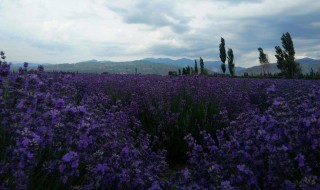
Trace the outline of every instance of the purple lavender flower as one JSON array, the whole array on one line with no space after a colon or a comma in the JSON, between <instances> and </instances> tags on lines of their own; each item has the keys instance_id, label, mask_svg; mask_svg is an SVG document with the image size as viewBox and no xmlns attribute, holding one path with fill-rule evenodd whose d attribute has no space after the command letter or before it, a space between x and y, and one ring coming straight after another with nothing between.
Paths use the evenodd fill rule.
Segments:
<instances>
[{"instance_id":1,"label":"purple lavender flower","mask_svg":"<svg viewBox=\"0 0 320 190\"><path fill-rule=\"evenodd\" d=\"M18 73L19 75L23 75L24 73L24 69L20 67L19 68Z\"/></svg>"},{"instance_id":2,"label":"purple lavender flower","mask_svg":"<svg viewBox=\"0 0 320 190\"><path fill-rule=\"evenodd\" d=\"M55 108L59 110L63 108L65 103L66 102L62 99L59 99L55 101L54 104Z\"/></svg>"},{"instance_id":3,"label":"purple lavender flower","mask_svg":"<svg viewBox=\"0 0 320 190\"><path fill-rule=\"evenodd\" d=\"M65 162L69 162L77 157L79 155L77 153L73 151L70 151L62 157L62 160Z\"/></svg>"},{"instance_id":4,"label":"purple lavender flower","mask_svg":"<svg viewBox=\"0 0 320 190\"><path fill-rule=\"evenodd\" d=\"M297 154L299 155L295 158L298 162L298 166L301 167L305 166L305 157L301 154Z\"/></svg>"},{"instance_id":5,"label":"purple lavender flower","mask_svg":"<svg viewBox=\"0 0 320 190\"><path fill-rule=\"evenodd\" d=\"M178 77L82 74L72 75L65 73L46 73L36 72L21 76L9 72L6 78L0 77L0 119L1 135L5 133L5 143L0 145L1 151L5 156L0 159L0 179L6 183L2 186L24 189L37 187L37 181L44 181L45 185L51 183L41 176L49 176L61 188L66 187L76 189L97 189L105 187L112 189L284 189L319 189L319 160L317 156L320 150L319 131L320 86L319 81L295 81L266 79L262 80L200 77ZM168 161L172 168L182 165L185 169L168 172ZM55 177L57 173L62 177Z\"/></svg>"},{"instance_id":6,"label":"purple lavender flower","mask_svg":"<svg viewBox=\"0 0 320 190\"><path fill-rule=\"evenodd\" d=\"M184 178L187 179L188 179L190 174L188 169L184 169L183 174Z\"/></svg>"},{"instance_id":7,"label":"purple lavender flower","mask_svg":"<svg viewBox=\"0 0 320 190\"><path fill-rule=\"evenodd\" d=\"M97 173L101 173L101 175L105 175L104 174L107 169L107 165L105 164L98 164L96 167L96 171Z\"/></svg>"}]
</instances>

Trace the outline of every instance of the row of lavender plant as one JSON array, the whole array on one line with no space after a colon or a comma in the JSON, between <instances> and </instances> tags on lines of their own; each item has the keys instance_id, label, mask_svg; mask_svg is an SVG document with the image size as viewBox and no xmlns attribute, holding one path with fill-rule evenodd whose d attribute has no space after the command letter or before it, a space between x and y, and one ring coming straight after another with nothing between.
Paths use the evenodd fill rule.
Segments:
<instances>
[{"instance_id":1,"label":"row of lavender plant","mask_svg":"<svg viewBox=\"0 0 320 190\"><path fill-rule=\"evenodd\" d=\"M14 189L49 187L53 189L65 188L86 189L100 188L119 189L270 189L319 188L320 134L320 85L319 81L256 79L241 79L196 77L173 77L130 75L108 75L45 73L42 66L38 71L29 72L26 64L17 74L1 75L0 98L1 111L0 115L1 137L0 187Z\"/></svg>"},{"instance_id":2,"label":"row of lavender plant","mask_svg":"<svg viewBox=\"0 0 320 190\"><path fill-rule=\"evenodd\" d=\"M191 135L186 136L186 140L191 148L189 154L189 162L192 166L192 170L186 170L181 174L179 188L204 189L320 189L320 166L319 162L320 158L320 110L320 89L318 85L299 85L299 82L290 81L287 85L296 84L297 89L287 93L279 93L279 89L274 85L267 89L269 94L267 101L271 104L262 114L258 109L248 110L238 115L236 119L229 122L229 126L217 132L218 140L216 140L209 134L204 131L202 133L203 139L197 142Z\"/></svg>"},{"instance_id":3,"label":"row of lavender plant","mask_svg":"<svg viewBox=\"0 0 320 190\"><path fill-rule=\"evenodd\" d=\"M119 101L114 104L108 101L108 96L104 94L92 94L83 99L80 106L76 104L76 89L73 76L43 73L42 67L36 73L27 71L27 63L24 69L20 69L18 75L2 76L2 89L7 95L1 94L1 142L0 187L11 189L35 189L39 188L60 189L78 188L91 189L106 187L113 189L138 189L150 187L156 181L162 177L167 167L165 160L165 151L160 150L156 152L151 150L151 144L149 136L141 130L141 124L135 119L122 110L126 108Z\"/></svg>"}]
</instances>

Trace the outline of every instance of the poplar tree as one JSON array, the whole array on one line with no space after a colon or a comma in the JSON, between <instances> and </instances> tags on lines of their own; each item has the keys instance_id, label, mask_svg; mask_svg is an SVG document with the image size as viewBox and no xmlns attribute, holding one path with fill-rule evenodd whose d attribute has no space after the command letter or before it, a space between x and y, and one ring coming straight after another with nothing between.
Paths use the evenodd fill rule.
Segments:
<instances>
[{"instance_id":1,"label":"poplar tree","mask_svg":"<svg viewBox=\"0 0 320 190\"><path fill-rule=\"evenodd\" d=\"M198 70L197 61L195 60L194 72L197 76L198 73Z\"/></svg>"},{"instance_id":2,"label":"poplar tree","mask_svg":"<svg viewBox=\"0 0 320 190\"><path fill-rule=\"evenodd\" d=\"M269 60L267 55L266 55L261 47L258 48L259 54L259 61L262 67L263 74L265 75L267 70L269 73Z\"/></svg>"},{"instance_id":3,"label":"poplar tree","mask_svg":"<svg viewBox=\"0 0 320 190\"><path fill-rule=\"evenodd\" d=\"M204 62L202 58L200 56L200 74L203 75L204 73Z\"/></svg>"},{"instance_id":4,"label":"poplar tree","mask_svg":"<svg viewBox=\"0 0 320 190\"><path fill-rule=\"evenodd\" d=\"M290 34L288 32L284 34L283 34L281 38L283 50L280 46L275 46L276 55L275 56L277 59L277 65L278 69L280 69L282 74L287 77L289 78L293 78L295 74L296 75L301 73L301 68L299 63L295 61L295 52L293 42Z\"/></svg>"},{"instance_id":5,"label":"poplar tree","mask_svg":"<svg viewBox=\"0 0 320 190\"><path fill-rule=\"evenodd\" d=\"M219 46L220 55L221 63L222 61L221 68L223 72L223 74L225 74L226 68L226 63L225 65L226 57L225 42L224 38L221 37L221 42Z\"/></svg>"},{"instance_id":6,"label":"poplar tree","mask_svg":"<svg viewBox=\"0 0 320 190\"><path fill-rule=\"evenodd\" d=\"M228 68L231 76L233 77L235 72L234 68L235 66L234 61L234 57L233 50L229 48L227 53L228 55Z\"/></svg>"}]
</instances>

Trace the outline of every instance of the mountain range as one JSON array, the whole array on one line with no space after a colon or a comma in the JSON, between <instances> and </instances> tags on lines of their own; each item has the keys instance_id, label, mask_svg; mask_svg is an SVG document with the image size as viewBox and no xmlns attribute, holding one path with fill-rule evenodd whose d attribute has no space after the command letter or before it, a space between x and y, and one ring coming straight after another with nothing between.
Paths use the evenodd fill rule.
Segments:
<instances>
[{"instance_id":1,"label":"mountain range","mask_svg":"<svg viewBox=\"0 0 320 190\"><path fill-rule=\"evenodd\" d=\"M148 74L167 75L169 71L179 71L177 70L187 66L194 67L194 60L182 58L182 59L175 60L167 58L145 58L147 59L123 62L103 61L91 60L75 63L50 64L46 63L40 65L44 65L46 71L64 71L69 72L92 73L101 73L105 72L110 73L133 74L137 73L144 74ZM303 73L309 73L312 67L315 72L320 72L320 60L318 60L307 58L297 59L300 64L302 68ZM242 75L247 72L250 75L259 75L262 69L260 65L247 68L235 66L236 75ZM220 61L204 61L204 65L209 71L209 73L222 73ZM280 72L275 63L269 65L269 73L276 73ZM24 64L21 63L13 63L12 67L15 71ZM30 69L34 69L41 64L36 63L29 63ZM200 67L199 60L197 60L198 68ZM227 71L228 74L228 68Z\"/></svg>"},{"instance_id":2,"label":"mountain range","mask_svg":"<svg viewBox=\"0 0 320 190\"><path fill-rule=\"evenodd\" d=\"M318 72L320 73L320 60L317 60L309 58L303 58L301 59L296 59L297 63L298 61L300 65L303 73L304 74L310 73L310 72L312 68L315 73ZM248 73L250 75L259 75L262 71L262 66L260 65L256 66L255 66L242 70L236 70L236 75L244 75L244 73ZM269 66L269 73L274 74L274 73L278 73L281 71L277 68L277 64L275 63L271 63Z\"/></svg>"},{"instance_id":3,"label":"mountain range","mask_svg":"<svg viewBox=\"0 0 320 190\"><path fill-rule=\"evenodd\" d=\"M140 60L124 62L100 61L92 60L85 61L76 63L48 64L44 65L46 71L63 71L68 72L91 73L110 73L131 74L135 74L136 72L142 74L150 74L163 75L167 75L169 71L178 71L179 67L174 65L171 65L163 63L157 63L144 60ZM16 70L24 64L14 63L12 66L13 70ZM35 69L39 64L29 64L29 69Z\"/></svg>"},{"instance_id":4,"label":"mountain range","mask_svg":"<svg viewBox=\"0 0 320 190\"><path fill-rule=\"evenodd\" d=\"M160 63L164 63L181 67L188 67L186 66L194 67L195 63L195 61L190 59L183 58L183 59L174 60L166 58L147 58L143 60L146 60L151 62ZM222 73L221 66L221 61L204 61L204 66L212 73ZM235 66L235 70L239 70L238 71L246 69L247 68ZM199 60L197 60L198 69L200 67Z\"/></svg>"}]
</instances>

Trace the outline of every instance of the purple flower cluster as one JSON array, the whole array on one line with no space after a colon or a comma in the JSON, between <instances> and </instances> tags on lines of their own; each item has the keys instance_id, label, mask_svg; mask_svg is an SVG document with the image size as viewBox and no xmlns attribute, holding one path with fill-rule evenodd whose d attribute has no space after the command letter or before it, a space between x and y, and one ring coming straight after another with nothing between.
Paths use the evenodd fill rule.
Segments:
<instances>
[{"instance_id":1,"label":"purple flower cluster","mask_svg":"<svg viewBox=\"0 0 320 190\"><path fill-rule=\"evenodd\" d=\"M267 101L271 104L263 113L258 109L248 110L238 115L236 119L230 121L229 126L217 132L217 139L215 139L209 134L204 131L202 133L202 139L198 142L190 135L185 138L188 143L191 150L188 154L190 164L193 169L188 180L184 180L182 184L197 189L320 189L320 148L320 87L315 85L307 86L302 85L298 88L288 94L286 92L280 96L281 92L275 89L275 84L266 89L269 94ZM290 81L289 85L292 83L298 85L298 81ZM182 172L180 180L185 178Z\"/></svg>"},{"instance_id":2,"label":"purple flower cluster","mask_svg":"<svg viewBox=\"0 0 320 190\"><path fill-rule=\"evenodd\" d=\"M108 101L109 97L101 93L88 95L81 102L76 101L77 93L76 85L72 76L46 73L41 75L27 72L23 72L18 75L3 79L13 86L4 87L8 94L8 98L1 97L1 111L0 115L1 141L5 143L1 145L0 170L0 184L4 187L11 189L23 189L43 186L48 183L54 178L53 183L59 183L61 188L77 188L92 189L104 187L109 187L113 189L137 189L146 188L162 178L167 168L164 150L153 151L150 138L141 128L140 122L129 115L124 106L118 101L114 104ZM101 106L99 110L96 105Z\"/></svg>"},{"instance_id":3,"label":"purple flower cluster","mask_svg":"<svg viewBox=\"0 0 320 190\"><path fill-rule=\"evenodd\" d=\"M183 76L175 77L131 75L68 74L64 73L47 73L41 65L37 71L28 71L28 64L24 63L18 72L0 76L0 188L9 189L36 189L40 187L67 189L292 189L320 189L320 82L303 80L245 79L197 77L188 77Z\"/></svg>"}]
</instances>

